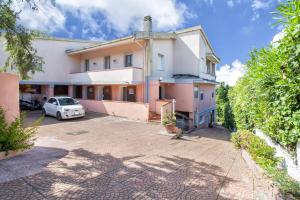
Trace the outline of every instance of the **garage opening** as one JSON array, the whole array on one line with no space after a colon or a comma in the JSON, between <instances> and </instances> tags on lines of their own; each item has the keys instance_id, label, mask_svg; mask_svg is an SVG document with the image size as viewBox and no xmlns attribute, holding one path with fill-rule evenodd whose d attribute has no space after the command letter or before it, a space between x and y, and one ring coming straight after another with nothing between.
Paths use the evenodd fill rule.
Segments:
<instances>
[{"instance_id":1,"label":"garage opening","mask_svg":"<svg viewBox=\"0 0 300 200\"><path fill-rule=\"evenodd\" d=\"M54 88L54 96L68 96L68 86L64 85L55 85Z\"/></svg>"}]
</instances>

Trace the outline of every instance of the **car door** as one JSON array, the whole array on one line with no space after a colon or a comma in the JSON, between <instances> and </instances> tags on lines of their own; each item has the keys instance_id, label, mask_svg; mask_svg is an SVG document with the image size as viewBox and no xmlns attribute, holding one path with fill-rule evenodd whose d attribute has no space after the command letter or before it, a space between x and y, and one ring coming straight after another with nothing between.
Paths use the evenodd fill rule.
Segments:
<instances>
[{"instance_id":1,"label":"car door","mask_svg":"<svg viewBox=\"0 0 300 200\"><path fill-rule=\"evenodd\" d=\"M52 115L51 110L51 106L53 102L54 98L50 98L44 105L43 107L44 107L46 114L51 115Z\"/></svg>"},{"instance_id":2,"label":"car door","mask_svg":"<svg viewBox=\"0 0 300 200\"><path fill-rule=\"evenodd\" d=\"M58 103L57 99L53 98L53 102L51 103L49 107L50 109L51 115L56 116L57 111Z\"/></svg>"},{"instance_id":3,"label":"car door","mask_svg":"<svg viewBox=\"0 0 300 200\"><path fill-rule=\"evenodd\" d=\"M46 104L45 102L44 108L47 114L50 115L54 115L55 117L56 113L56 105L55 105L57 101L56 100L55 98L50 98Z\"/></svg>"}]
</instances>

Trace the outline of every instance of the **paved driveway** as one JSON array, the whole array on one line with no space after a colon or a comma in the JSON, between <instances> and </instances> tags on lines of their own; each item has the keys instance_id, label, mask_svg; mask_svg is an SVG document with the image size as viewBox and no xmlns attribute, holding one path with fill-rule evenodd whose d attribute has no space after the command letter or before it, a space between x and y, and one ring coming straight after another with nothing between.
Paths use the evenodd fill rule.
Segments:
<instances>
[{"instance_id":1,"label":"paved driveway","mask_svg":"<svg viewBox=\"0 0 300 200\"><path fill-rule=\"evenodd\" d=\"M0 162L0 199L147 199L254 199L254 192L252 175L239 155L228 140L229 136L226 130L217 128L199 130L181 140L173 140L166 134L160 125L133 122L122 119L93 114L91 114L84 119L59 122L52 118L47 117L40 128L36 145L33 149L20 156ZM29 120L36 118L39 114L31 114Z\"/></svg>"}]
</instances>

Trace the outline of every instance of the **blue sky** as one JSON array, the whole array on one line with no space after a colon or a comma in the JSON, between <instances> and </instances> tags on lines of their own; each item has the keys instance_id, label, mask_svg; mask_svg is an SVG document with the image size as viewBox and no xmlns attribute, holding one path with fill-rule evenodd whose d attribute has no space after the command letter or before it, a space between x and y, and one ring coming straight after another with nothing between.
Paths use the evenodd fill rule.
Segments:
<instances>
[{"instance_id":1,"label":"blue sky","mask_svg":"<svg viewBox=\"0 0 300 200\"><path fill-rule=\"evenodd\" d=\"M88 1L84 0L36 0L40 11L33 13L24 6L16 6L16 9L22 9L23 11L20 16L20 22L29 28L41 30L52 36L68 38L103 40L108 40L127 35L129 35L134 31L142 28L142 24L143 16L151 14L154 21L154 30L159 31L169 31L199 25L203 27L217 55L221 58L221 62L218 66L218 70L217 75L226 79L236 79L245 72L243 63L247 61L250 51L254 48L260 48L269 44L274 36L280 31L280 27L271 27L274 22L274 15L270 13L275 10L279 0L150 0L92 0Z\"/></svg>"}]
</instances>

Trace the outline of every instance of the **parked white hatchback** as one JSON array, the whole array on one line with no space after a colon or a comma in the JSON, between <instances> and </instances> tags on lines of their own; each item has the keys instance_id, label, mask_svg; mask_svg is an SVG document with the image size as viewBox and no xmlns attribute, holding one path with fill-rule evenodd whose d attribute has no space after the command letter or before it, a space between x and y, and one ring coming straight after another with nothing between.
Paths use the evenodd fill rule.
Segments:
<instances>
[{"instance_id":1,"label":"parked white hatchback","mask_svg":"<svg viewBox=\"0 0 300 200\"><path fill-rule=\"evenodd\" d=\"M57 120L68 119L82 117L86 116L85 115L85 111L82 105L80 105L78 101L70 97L64 96L58 96L56 97L51 97L44 105L42 111L44 115L48 115L53 116L57 118Z\"/></svg>"}]
</instances>

